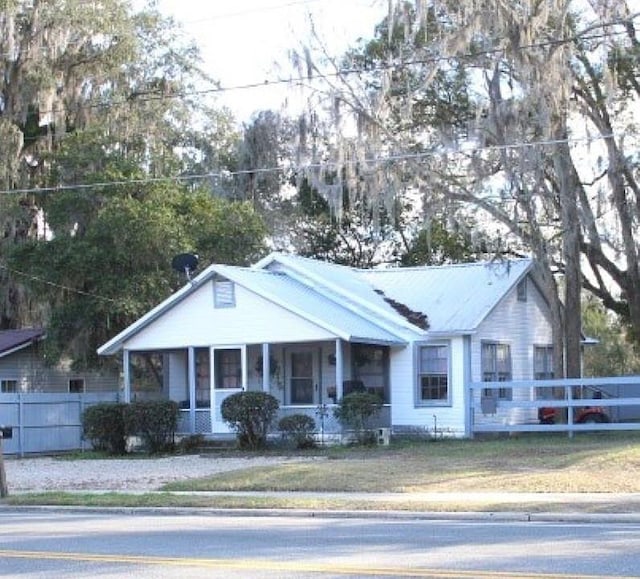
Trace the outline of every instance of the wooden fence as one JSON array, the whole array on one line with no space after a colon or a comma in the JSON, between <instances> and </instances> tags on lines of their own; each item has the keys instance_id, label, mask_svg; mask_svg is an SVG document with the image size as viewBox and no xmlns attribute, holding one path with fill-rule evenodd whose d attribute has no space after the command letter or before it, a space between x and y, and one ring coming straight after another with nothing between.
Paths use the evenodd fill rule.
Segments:
<instances>
[{"instance_id":1,"label":"wooden fence","mask_svg":"<svg viewBox=\"0 0 640 579\"><path fill-rule=\"evenodd\" d=\"M566 432L571 436L578 431L609 431L640 430L640 376L615 377L519 381L509 382L482 382L470 383L468 397L470 404L468 423L468 435L493 432ZM606 417L606 421L580 422L580 415L590 414L593 410ZM549 412L557 417L549 424L541 423L538 411L542 409L554 409Z\"/></svg>"},{"instance_id":2,"label":"wooden fence","mask_svg":"<svg viewBox=\"0 0 640 579\"><path fill-rule=\"evenodd\" d=\"M3 449L5 454L12 454L23 456L28 453L44 453L83 449L85 443L82 438L81 415L88 406L101 402L111 402L119 400L116 391L78 394L34 393L0 394L0 424L10 436L3 439Z\"/></svg>"}]
</instances>

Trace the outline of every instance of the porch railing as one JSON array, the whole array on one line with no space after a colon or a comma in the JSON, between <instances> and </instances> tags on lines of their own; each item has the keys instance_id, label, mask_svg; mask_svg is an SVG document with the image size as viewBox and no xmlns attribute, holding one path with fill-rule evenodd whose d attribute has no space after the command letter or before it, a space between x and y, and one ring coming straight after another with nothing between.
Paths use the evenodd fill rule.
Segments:
<instances>
[{"instance_id":1,"label":"porch railing","mask_svg":"<svg viewBox=\"0 0 640 579\"><path fill-rule=\"evenodd\" d=\"M279 408L278 413L272 425L271 431L273 435L278 432L277 427L279 420L286 416L297 414L304 414L313 418L316 424L316 433L337 434L342 433L342 427L335 417L333 411L338 405L314 406L284 406ZM213 434L211 420L211 410L207 408L199 408L195 410L196 422L196 431L192 434ZM389 405L385 405L378 416L370 421L369 426L373 429L391 427L391 409ZM182 409L179 416L177 433L183 435L191 433L190 409Z\"/></svg>"}]
</instances>

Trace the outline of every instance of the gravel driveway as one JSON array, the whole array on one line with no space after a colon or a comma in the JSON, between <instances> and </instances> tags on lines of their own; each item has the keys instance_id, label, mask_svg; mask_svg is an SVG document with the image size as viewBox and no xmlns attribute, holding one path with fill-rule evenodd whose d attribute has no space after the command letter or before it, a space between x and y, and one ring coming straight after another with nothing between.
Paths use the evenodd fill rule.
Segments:
<instances>
[{"instance_id":1,"label":"gravel driveway","mask_svg":"<svg viewBox=\"0 0 640 579\"><path fill-rule=\"evenodd\" d=\"M309 459L278 457L225 458L202 455L182 455L153 459L66 460L60 460L48 457L16 459L5 459L5 467L8 486L10 491L80 490L84 489L107 490L156 490L164 483L192 478L208 476L228 471L253 467L304 461Z\"/></svg>"}]
</instances>

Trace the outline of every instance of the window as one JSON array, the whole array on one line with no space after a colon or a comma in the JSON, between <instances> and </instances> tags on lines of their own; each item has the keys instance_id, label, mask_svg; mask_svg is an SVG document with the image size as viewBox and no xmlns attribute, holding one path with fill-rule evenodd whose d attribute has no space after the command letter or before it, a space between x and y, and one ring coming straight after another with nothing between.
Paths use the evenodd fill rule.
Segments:
<instances>
[{"instance_id":1,"label":"window","mask_svg":"<svg viewBox=\"0 0 640 579\"><path fill-rule=\"evenodd\" d=\"M419 403L441 403L449 401L449 346L444 344L423 346L420 348L419 367Z\"/></svg>"},{"instance_id":2,"label":"window","mask_svg":"<svg viewBox=\"0 0 640 579\"><path fill-rule=\"evenodd\" d=\"M235 307L235 291L234 284L232 281L224 279L216 279L213 284L214 290L214 308L222 308Z\"/></svg>"},{"instance_id":3,"label":"window","mask_svg":"<svg viewBox=\"0 0 640 579\"><path fill-rule=\"evenodd\" d=\"M482 342L481 355L482 380L490 382L506 382L512 380L512 365L511 360L510 345L491 342ZM496 389L486 389L482 392L484 396L493 397L503 400L512 400L512 388L498 388Z\"/></svg>"},{"instance_id":4,"label":"window","mask_svg":"<svg viewBox=\"0 0 640 579\"><path fill-rule=\"evenodd\" d=\"M539 380L552 379L554 378L553 355L553 346L549 345L550 346L534 346L534 379Z\"/></svg>"},{"instance_id":5,"label":"window","mask_svg":"<svg viewBox=\"0 0 640 579\"><path fill-rule=\"evenodd\" d=\"M527 300L527 279L526 277L520 281L517 286L517 300L521 302L526 302Z\"/></svg>"},{"instance_id":6,"label":"window","mask_svg":"<svg viewBox=\"0 0 640 579\"><path fill-rule=\"evenodd\" d=\"M539 380L554 379L553 354L553 346L534 346L534 379ZM550 399L554 398L554 393L557 387L547 388L538 387L536 390L536 399Z\"/></svg>"},{"instance_id":7,"label":"window","mask_svg":"<svg viewBox=\"0 0 640 579\"><path fill-rule=\"evenodd\" d=\"M77 379L70 379L68 385L69 393L83 393L85 390L85 383L84 379L81 378Z\"/></svg>"},{"instance_id":8,"label":"window","mask_svg":"<svg viewBox=\"0 0 640 579\"><path fill-rule=\"evenodd\" d=\"M18 388L17 387L18 382L14 379L4 379L0 381L0 393L17 393Z\"/></svg>"},{"instance_id":9,"label":"window","mask_svg":"<svg viewBox=\"0 0 640 579\"><path fill-rule=\"evenodd\" d=\"M241 353L240 349L215 350L216 378L216 388L224 389L227 388L242 388L242 376Z\"/></svg>"},{"instance_id":10,"label":"window","mask_svg":"<svg viewBox=\"0 0 640 579\"><path fill-rule=\"evenodd\" d=\"M378 395L385 404L389 402L387 383L387 353L388 349L382 346L359 344L352 345L352 375L355 381L360 381L367 392ZM343 394L348 394L345 390Z\"/></svg>"}]
</instances>

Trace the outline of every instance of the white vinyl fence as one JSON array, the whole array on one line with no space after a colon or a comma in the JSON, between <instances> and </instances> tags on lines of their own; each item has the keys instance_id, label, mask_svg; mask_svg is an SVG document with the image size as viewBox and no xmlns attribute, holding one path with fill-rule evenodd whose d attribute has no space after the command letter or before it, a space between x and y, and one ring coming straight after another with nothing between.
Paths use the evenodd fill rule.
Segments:
<instances>
[{"instance_id":1,"label":"white vinyl fence","mask_svg":"<svg viewBox=\"0 0 640 579\"><path fill-rule=\"evenodd\" d=\"M571 436L574 432L587 431L609 431L640 430L640 376L587 378L504 382L478 382L469 384L469 435L492 432L566 432ZM607 417L605 422L579 422L579 415L586 410L596 410ZM541 408L553 409L561 419L549 424L541 424L537 412ZM507 399L497 397L497 392L510 392L511 396Z\"/></svg>"},{"instance_id":2,"label":"white vinyl fence","mask_svg":"<svg viewBox=\"0 0 640 579\"><path fill-rule=\"evenodd\" d=\"M41 453L76 450L83 448L86 442L82 440L81 415L87 407L102 402L118 402L118 392L97 392L80 394L38 393L0 394L0 424L10 436L3 439L3 450L5 454L13 454L23 456L28 453Z\"/></svg>"}]
</instances>

